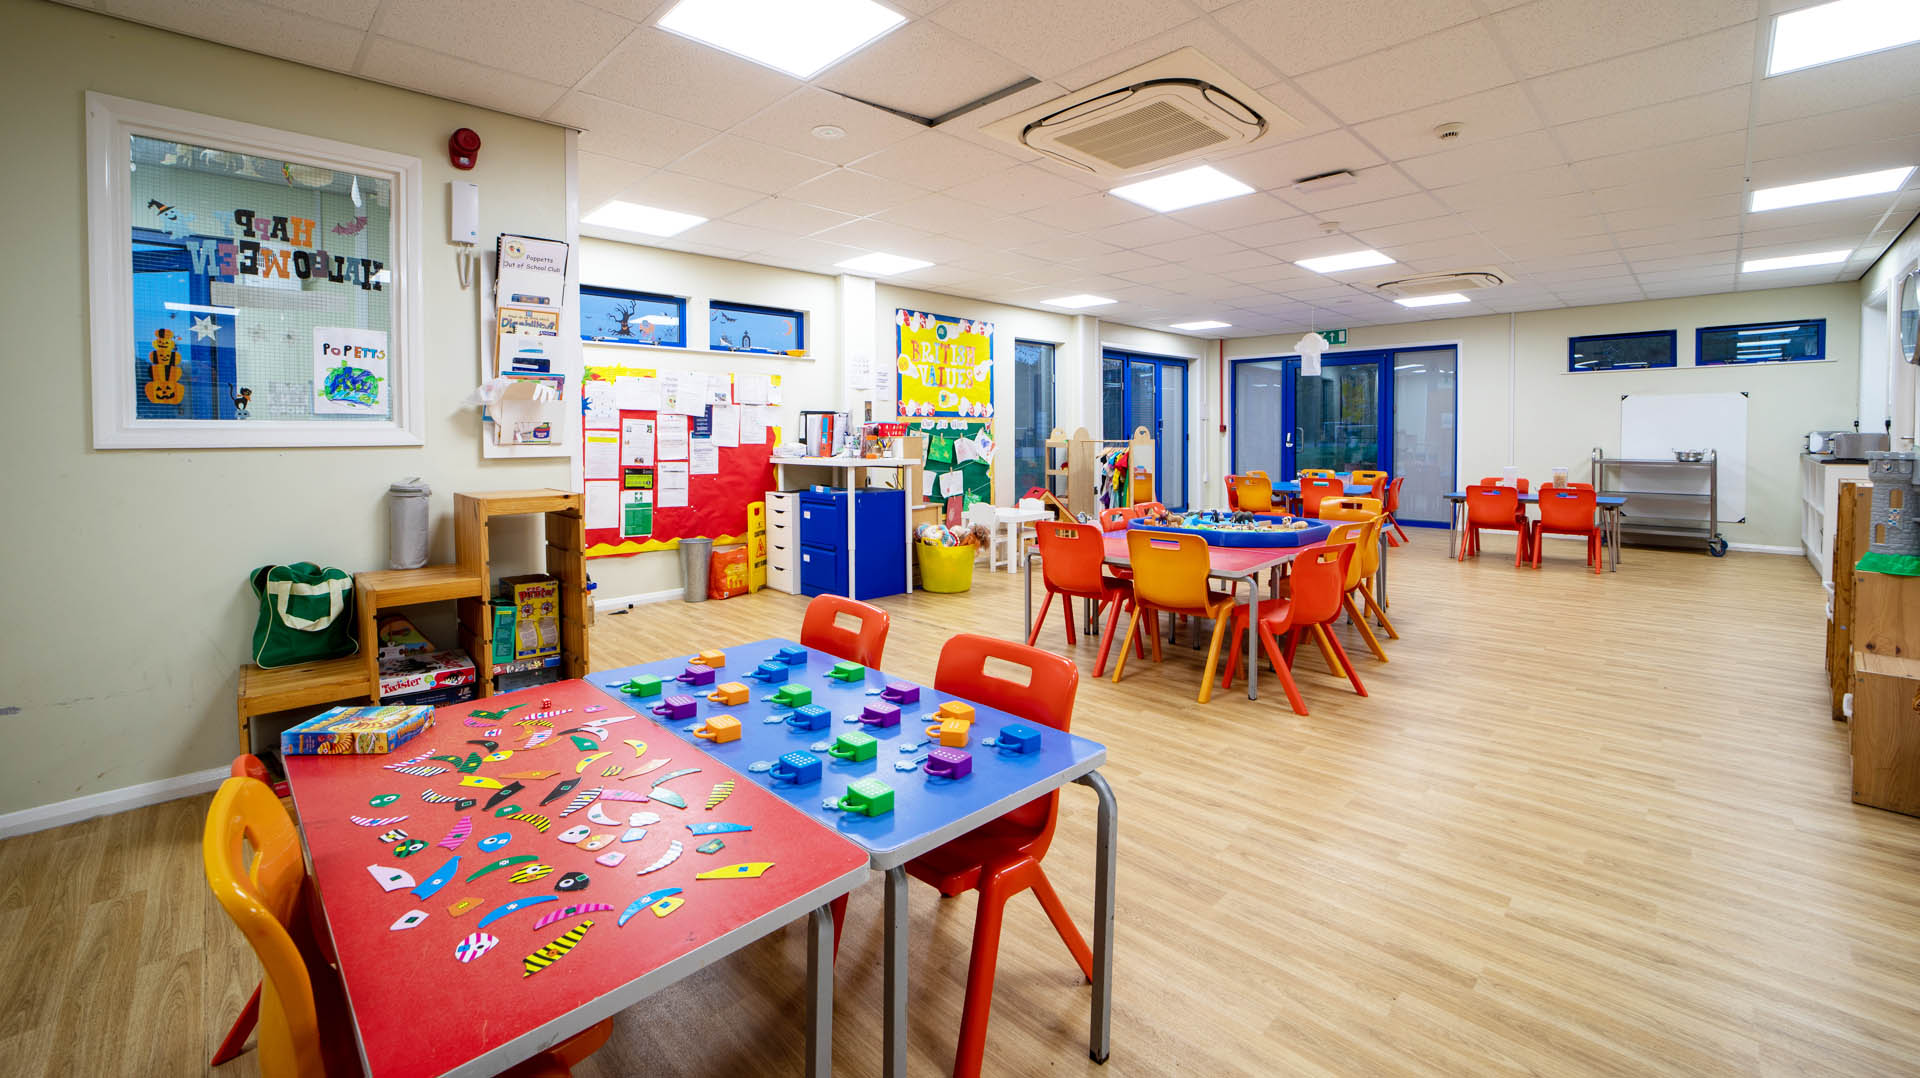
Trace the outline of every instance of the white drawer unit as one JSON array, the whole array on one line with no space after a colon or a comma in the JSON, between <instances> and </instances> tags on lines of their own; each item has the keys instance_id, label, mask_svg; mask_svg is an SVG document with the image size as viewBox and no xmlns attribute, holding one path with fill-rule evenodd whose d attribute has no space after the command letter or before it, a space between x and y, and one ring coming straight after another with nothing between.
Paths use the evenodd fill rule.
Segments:
<instances>
[{"instance_id":1,"label":"white drawer unit","mask_svg":"<svg viewBox=\"0 0 1920 1078\"><path fill-rule=\"evenodd\" d=\"M799 594L798 557L799 540L797 492L772 491L765 494L767 510L767 588L791 594Z\"/></svg>"},{"instance_id":2,"label":"white drawer unit","mask_svg":"<svg viewBox=\"0 0 1920 1078\"><path fill-rule=\"evenodd\" d=\"M765 498L768 530L770 535L779 529L796 527L798 522L798 492L775 492L766 492Z\"/></svg>"},{"instance_id":3,"label":"white drawer unit","mask_svg":"<svg viewBox=\"0 0 1920 1078\"><path fill-rule=\"evenodd\" d=\"M786 566L776 565L770 559L767 571L767 585L769 589L791 594L798 594L799 590L798 575L791 565Z\"/></svg>"}]
</instances>

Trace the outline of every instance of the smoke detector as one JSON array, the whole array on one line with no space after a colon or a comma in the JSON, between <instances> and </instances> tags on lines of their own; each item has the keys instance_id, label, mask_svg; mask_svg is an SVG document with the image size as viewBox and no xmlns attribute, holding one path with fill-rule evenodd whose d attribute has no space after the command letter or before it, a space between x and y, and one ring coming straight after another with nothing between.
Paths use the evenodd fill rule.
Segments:
<instances>
[{"instance_id":1,"label":"smoke detector","mask_svg":"<svg viewBox=\"0 0 1920 1078\"><path fill-rule=\"evenodd\" d=\"M1464 130L1464 125L1457 122L1438 124L1433 130L1433 134L1439 141L1446 142L1457 141Z\"/></svg>"},{"instance_id":2,"label":"smoke detector","mask_svg":"<svg viewBox=\"0 0 1920 1078\"><path fill-rule=\"evenodd\" d=\"M1239 149L1271 130L1293 130L1300 124L1194 48L1186 47L1062 97L985 126L984 133L1040 153L1051 162L1110 179L1153 170L1201 155Z\"/></svg>"},{"instance_id":3,"label":"smoke detector","mask_svg":"<svg viewBox=\"0 0 1920 1078\"><path fill-rule=\"evenodd\" d=\"M1464 293L1498 287L1510 282L1503 273L1492 267L1423 274L1381 282L1375 286L1380 291L1396 298L1415 298L1454 293Z\"/></svg>"}]
</instances>

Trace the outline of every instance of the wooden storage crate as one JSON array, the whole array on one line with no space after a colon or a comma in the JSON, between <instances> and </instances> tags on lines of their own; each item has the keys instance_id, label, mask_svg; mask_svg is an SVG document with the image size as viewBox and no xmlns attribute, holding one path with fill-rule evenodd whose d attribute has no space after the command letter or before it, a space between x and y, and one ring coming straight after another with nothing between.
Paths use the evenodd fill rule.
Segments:
<instances>
[{"instance_id":1,"label":"wooden storage crate","mask_svg":"<svg viewBox=\"0 0 1920 1078\"><path fill-rule=\"evenodd\" d=\"M1852 680L1853 707L1850 725L1852 758L1852 799L1855 803L1920 817L1920 661L1855 653Z\"/></svg>"}]
</instances>

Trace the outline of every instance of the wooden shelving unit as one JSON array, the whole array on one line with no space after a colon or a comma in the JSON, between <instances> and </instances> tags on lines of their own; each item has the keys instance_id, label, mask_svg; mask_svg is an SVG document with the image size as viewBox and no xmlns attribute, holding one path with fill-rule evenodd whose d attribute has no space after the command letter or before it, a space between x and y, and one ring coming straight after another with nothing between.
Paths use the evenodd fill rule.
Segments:
<instances>
[{"instance_id":1,"label":"wooden shelving unit","mask_svg":"<svg viewBox=\"0 0 1920 1078\"><path fill-rule=\"evenodd\" d=\"M268 670L250 665L241 668L237 698L240 751L251 752L250 719L256 715L327 703L379 702L378 648L375 627L381 611L422 603L456 601L460 625L460 645L476 663L476 695L493 696L492 621L487 601L493 585L488 524L499 517L544 514L546 571L560 581L562 677L583 678L588 668L583 494L549 489L455 494L455 563L408 570L369 570L355 575L355 597L361 644L360 653L340 659Z\"/></svg>"}]
</instances>

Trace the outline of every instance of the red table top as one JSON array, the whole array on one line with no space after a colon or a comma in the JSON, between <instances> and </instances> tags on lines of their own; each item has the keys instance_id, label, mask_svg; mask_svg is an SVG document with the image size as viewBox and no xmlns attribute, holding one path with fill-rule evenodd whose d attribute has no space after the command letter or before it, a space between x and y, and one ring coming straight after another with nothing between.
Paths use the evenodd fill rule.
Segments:
<instances>
[{"instance_id":1,"label":"red table top","mask_svg":"<svg viewBox=\"0 0 1920 1078\"><path fill-rule=\"evenodd\" d=\"M1243 579L1266 569L1289 562L1304 548L1238 548L1209 546L1209 568L1213 575L1236 579ZM1107 564L1129 565L1127 531L1117 531L1103 534Z\"/></svg>"},{"instance_id":2,"label":"red table top","mask_svg":"<svg viewBox=\"0 0 1920 1078\"><path fill-rule=\"evenodd\" d=\"M371 1078L497 1072L581 1030L864 882L868 854L661 727L652 716L577 679L435 709L434 726L388 756L289 756L289 780ZM685 799L685 810L660 801L598 800L561 816L580 795L595 787L649 794L660 777L686 768L700 770L660 784ZM410 883L385 891L368 866L403 870L422 887L455 857L459 864L439 891L417 898ZM501 790L460 785L464 773L430 755L467 756L482 757L471 778L524 786L489 811L486 803ZM683 905L660 917L649 906L616 923L634 900L664 888L680 888ZM589 754L566 730L609 719L594 751L609 753L577 770ZM695 879L695 874L748 862L773 862L759 877ZM560 840L575 825L612 838L606 846L587 851ZM461 962L455 948L477 931L500 941L471 961ZM486 924L481 919L512 899L549 898ZM687 824L747 823L748 831L696 836ZM509 803L551 821L544 834L533 821L496 817ZM635 841L622 842L634 813L658 814ZM646 875L635 874L663 857L674 840L682 844L679 859ZM468 878L497 859L531 854L538 858ZM476 801L470 808L422 801L422 791ZM553 867L545 877L514 883L514 873L537 863ZM712 811L705 804L723 779L735 781L731 794ZM537 928L540 919L589 902L613 909L574 912ZM558 891L557 882L577 871L588 875L585 889ZM559 783L578 778L578 786L547 804L540 803ZM427 914L414 928L394 929L396 921L416 909ZM481 850L480 841L503 832L511 837L499 849ZM398 841L429 843L405 858L395 856ZM436 775L402 774L391 767L445 768ZM726 845L711 856L695 850L712 837ZM484 739L513 754L490 761ZM617 867L595 862L613 851L627 855ZM456 844L452 837L465 817L472 832ZM524 748L537 731L550 734L537 748ZM397 827L408 839L383 841L380 836ZM591 920L571 948L563 939ZM457 915L449 908L468 898L477 900ZM369 802L389 793L398 799L377 807ZM610 826L589 819L590 813L618 821ZM526 960L553 944L547 959ZM553 771L542 779L509 776ZM643 756L626 739L645 742Z\"/></svg>"}]
</instances>

